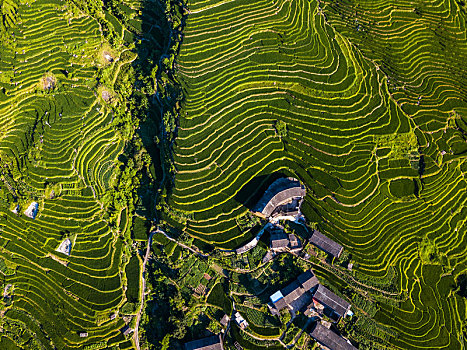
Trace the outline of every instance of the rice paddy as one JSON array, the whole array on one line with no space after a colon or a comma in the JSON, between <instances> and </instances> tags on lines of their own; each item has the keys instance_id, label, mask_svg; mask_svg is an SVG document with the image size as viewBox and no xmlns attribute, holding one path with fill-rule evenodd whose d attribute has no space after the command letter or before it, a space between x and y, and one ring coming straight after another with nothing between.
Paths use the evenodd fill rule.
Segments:
<instances>
[{"instance_id":1,"label":"rice paddy","mask_svg":"<svg viewBox=\"0 0 467 350\"><path fill-rule=\"evenodd\" d=\"M465 215L466 183L464 178L466 141L464 124L467 117L465 63L467 59L465 8L455 2L441 1L427 4L411 1L264 1L212 1L191 1L182 45L178 58L178 78L185 95L174 152L175 180L169 203L174 209L193 215L185 224L186 232L204 244L231 249L252 238L252 232L240 228L236 220L249 210L239 196L242 189L259 177L265 180L249 193L249 199L260 193L271 174L282 173L298 178L306 185L308 194L302 207L308 222L316 223L322 232L344 245L356 264L353 273L360 285L370 285L387 292L397 291L398 297L381 301L373 319L376 326L360 325L360 338L370 337L375 326L385 330L377 342L400 349L461 349L464 343L465 301L455 291L455 278L466 269ZM434 260L420 259L421 243L428 240L437 248ZM280 122L281 134L276 127Z\"/></svg>"},{"instance_id":2,"label":"rice paddy","mask_svg":"<svg viewBox=\"0 0 467 350\"><path fill-rule=\"evenodd\" d=\"M2 304L2 326L1 343L8 349L10 342L23 349L94 349L103 348L130 349L134 344L119 331L125 324L122 317L111 318L130 297L132 303L138 302L140 273L124 248L128 243L129 225L125 225L125 209L116 212L117 222L108 219L103 195L113 187L115 165L127 142L113 122L113 110L104 97L100 98L97 92L112 91L99 88L96 71L102 65L101 48L108 46L97 21L77 9L74 3L57 0L40 0L17 3L18 18L7 33L9 40L3 43L0 59L1 82L0 91L0 116L1 214L0 255L5 266L1 275L2 285L12 286ZM119 51L109 51L114 57L105 67L109 80L115 82L119 73L131 60L120 45ZM56 248L67 239L71 245L69 255ZM32 202L37 204L33 213L28 207ZM134 274L123 279L126 271ZM131 267L124 269L130 260ZM128 281L136 285L127 286Z\"/></svg>"},{"instance_id":3,"label":"rice paddy","mask_svg":"<svg viewBox=\"0 0 467 350\"><path fill-rule=\"evenodd\" d=\"M328 289L351 301L357 316L345 335L362 349L461 349L465 348L467 247L466 230L467 74L466 8L463 1L370 0L267 0L119 1L39 0L32 1L0 0L0 275L3 293L0 311L0 349L132 349L140 345L123 330L132 330L143 309L143 346L163 347L163 339L176 348L208 329L219 332L222 317L238 310L250 325L246 332L234 325L226 336L226 347L236 343L246 349L306 348L310 337L300 335L307 321L299 316L286 328L287 315L272 316L266 305L268 296L309 267ZM290 175L306 186L307 194L301 207L307 225L340 243L345 249L340 261L332 260L306 245L308 260L285 254L269 261L263 260L268 248L264 237L248 253L235 255L234 250L255 238L263 222L249 211L274 179ZM141 251L155 223L167 232L154 234L148 271ZM284 228L303 239L307 229L291 224ZM146 273L152 290L143 290L142 276ZM163 332L166 326L175 329L167 337ZM147 291L146 305L140 302Z\"/></svg>"}]
</instances>

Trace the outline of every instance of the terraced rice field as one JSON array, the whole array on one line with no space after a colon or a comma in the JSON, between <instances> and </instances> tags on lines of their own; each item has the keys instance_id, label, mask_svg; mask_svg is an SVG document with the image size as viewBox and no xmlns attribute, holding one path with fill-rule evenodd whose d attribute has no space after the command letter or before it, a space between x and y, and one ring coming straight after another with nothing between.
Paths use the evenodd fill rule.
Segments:
<instances>
[{"instance_id":1,"label":"terraced rice field","mask_svg":"<svg viewBox=\"0 0 467 350\"><path fill-rule=\"evenodd\" d=\"M466 199L465 164L467 116L465 63L467 59L465 7L455 2L438 0L425 5L415 1L339 1L229 0L190 1L184 40L178 60L178 77L186 98L173 156L177 170L170 203L173 208L193 214L185 230L199 240L224 248L234 248L252 238L250 233L240 231L236 219L249 210L238 194L251 180L262 179L258 184L270 182L269 174L282 173L295 176L307 185L308 194L302 208L308 222L317 222L321 231L344 245L356 263L354 274L359 284L379 288L382 300L374 318L376 326L385 335L374 341L401 349L460 349L463 345L463 325L466 318L465 302L455 291L455 278L467 268L465 231ZM280 137L275 129L279 121L285 122L288 135ZM361 325L362 337L371 337L373 327ZM425 246L435 247L426 259ZM258 186L248 194L253 198L262 186Z\"/></svg>"},{"instance_id":2,"label":"terraced rice field","mask_svg":"<svg viewBox=\"0 0 467 350\"><path fill-rule=\"evenodd\" d=\"M85 349L117 346L121 349L133 347L118 330L125 324L120 317L113 320L109 318L125 301L122 252L123 236L105 220L101 197L109 189L112 172L118 155L122 153L124 144L122 137L111 124L112 112L95 93L97 56L103 42L98 23L90 17L72 14L69 4L56 0L40 0L21 4L18 12L21 16L11 38L15 43L15 51L2 50L0 69L2 77L0 89L0 155L3 181L0 185L4 202L1 211L0 256L11 265L16 266L12 274L1 275L2 282L13 285L10 293L12 304L2 316L3 337L9 337L23 349ZM65 237L71 237L73 244L70 257L55 251ZM39 212L35 219L28 218L22 213L33 199L39 203ZM20 203L20 216L10 211L16 206L11 201L13 195L19 192L26 194L28 199ZM116 72L127 62L123 59L111 67ZM8 333L6 323L17 329ZM80 332L86 332L88 337L79 337ZM6 344L12 340L1 339Z\"/></svg>"}]
</instances>

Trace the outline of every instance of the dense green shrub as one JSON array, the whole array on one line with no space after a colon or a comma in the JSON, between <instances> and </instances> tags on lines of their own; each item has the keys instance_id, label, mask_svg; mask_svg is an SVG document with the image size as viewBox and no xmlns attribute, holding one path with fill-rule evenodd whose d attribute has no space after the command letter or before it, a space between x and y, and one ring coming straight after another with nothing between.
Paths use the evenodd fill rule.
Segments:
<instances>
[{"instance_id":1,"label":"dense green shrub","mask_svg":"<svg viewBox=\"0 0 467 350\"><path fill-rule=\"evenodd\" d=\"M217 306L223 310L225 314L230 315L231 315L232 311L232 303L225 293L224 290L222 283L217 283L211 290L211 291L207 299L207 303Z\"/></svg>"},{"instance_id":2,"label":"dense green shrub","mask_svg":"<svg viewBox=\"0 0 467 350\"><path fill-rule=\"evenodd\" d=\"M137 255L133 255L130 259L129 263L126 265L125 272L127 279L127 286L126 295L128 302L133 303L138 303L140 296L140 278L141 274L140 267L140 260Z\"/></svg>"}]
</instances>

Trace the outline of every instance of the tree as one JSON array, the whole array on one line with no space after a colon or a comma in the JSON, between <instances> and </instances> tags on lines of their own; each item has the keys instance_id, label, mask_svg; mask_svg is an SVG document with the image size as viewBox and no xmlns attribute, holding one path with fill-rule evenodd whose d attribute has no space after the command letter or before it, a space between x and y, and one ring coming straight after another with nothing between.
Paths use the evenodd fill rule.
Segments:
<instances>
[{"instance_id":1,"label":"tree","mask_svg":"<svg viewBox=\"0 0 467 350\"><path fill-rule=\"evenodd\" d=\"M170 343L170 339L171 335L170 334L166 334L161 342L160 341L161 346L161 350L168 350L169 348Z\"/></svg>"},{"instance_id":2,"label":"tree","mask_svg":"<svg viewBox=\"0 0 467 350\"><path fill-rule=\"evenodd\" d=\"M216 321L213 320L212 319L207 328L213 333L216 334L220 332L222 328L221 327Z\"/></svg>"},{"instance_id":3,"label":"tree","mask_svg":"<svg viewBox=\"0 0 467 350\"><path fill-rule=\"evenodd\" d=\"M288 132L287 127L285 122L281 120L280 120L276 122L275 126L277 134L282 138L283 137L287 136Z\"/></svg>"}]
</instances>

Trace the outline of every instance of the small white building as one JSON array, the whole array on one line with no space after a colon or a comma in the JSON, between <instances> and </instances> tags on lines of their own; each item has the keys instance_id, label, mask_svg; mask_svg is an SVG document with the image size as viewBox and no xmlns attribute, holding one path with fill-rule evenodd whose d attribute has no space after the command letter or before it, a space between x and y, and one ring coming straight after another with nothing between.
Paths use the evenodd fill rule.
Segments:
<instances>
[{"instance_id":1,"label":"small white building","mask_svg":"<svg viewBox=\"0 0 467 350\"><path fill-rule=\"evenodd\" d=\"M113 58L110 54L106 53L104 55L105 59L109 62L113 62Z\"/></svg>"},{"instance_id":2,"label":"small white building","mask_svg":"<svg viewBox=\"0 0 467 350\"><path fill-rule=\"evenodd\" d=\"M20 208L18 204L16 206L12 211L14 214L18 214L19 212L19 210Z\"/></svg>"},{"instance_id":3,"label":"small white building","mask_svg":"<svg viewBox=\"0 0 467 350\"><path fill-rule=\"evenodd\" d=\"M238 325L241 329L246 329L249 325L247 321L241 316L239 312L236 312L234 316L235 316L235 320Z\"/></svg>"},{"instance_id":4,"label":"small white building","mask_svg":"<svg viewBox=\"0 0 467 350\"><path fill-rule=\"evenodd\" d=\"M66 239L62 241L58 248L55 250L57 251L64 254L69 256L71 252L72 244L71 240L68 238L66 238Z\"/></svg>"},{"instance_id":5,"label":"small white building","mask_svg":"<svg viewBox=\"0 0 467 350\"><path fill-rule=\"evenodd\" d=\"M37 216L39 205L37 202L32 202L26 210L25 210L24 214L30 218L33 219Z\"/></svg>"}]
</instances>

